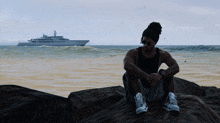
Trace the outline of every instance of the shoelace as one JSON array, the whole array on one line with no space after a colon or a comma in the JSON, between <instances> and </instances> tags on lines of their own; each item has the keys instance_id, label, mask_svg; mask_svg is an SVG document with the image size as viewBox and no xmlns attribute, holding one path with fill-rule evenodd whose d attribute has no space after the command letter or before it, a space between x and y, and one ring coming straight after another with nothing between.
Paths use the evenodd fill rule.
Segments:
<instances>
[{"instance_id":1,"label":"shoelace","mask_svg":"<svg viewBox=\"0 0 220 123\"><path fill-rule=\"evenodd\" d=\"M175 97L171 97L170 100L170 104L175 104L176 106L177 102Z\"/></svg>"},{"instance_id":2,"label":"shoelace","mask_svg":"<svg viewBox=\"0 0 220 123\"><path fill-rule=\"evenodd\" d=\"M141 96L138 96L136 100L136 103L137 107L142 107L143 105L143 100Z\"/></svg>"}]
</instances>

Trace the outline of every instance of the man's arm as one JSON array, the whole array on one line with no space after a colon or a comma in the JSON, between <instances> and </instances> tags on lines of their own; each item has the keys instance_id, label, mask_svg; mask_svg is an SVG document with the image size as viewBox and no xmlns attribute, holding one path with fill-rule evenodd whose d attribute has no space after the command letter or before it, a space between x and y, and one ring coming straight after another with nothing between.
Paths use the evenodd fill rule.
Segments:
<instances>
[{"instance_id":1,"label":"man's arm","mask_svg":"<svg viewBox=\"0 0 220 123\"><path fill-rule=\"evenodd\" d=\"M125 69L127 73L135 76L139 78L145 79L147 80L149 75L145 72L140 69L140 68L135 65L135 58L137 55L138 54L136 50L135 52L135 49L131 49L133 50L129 50L126 55L123 61L124 65L124 69Z\"/></svg>"},{"instance_id":2,"label":"man's arm","mask_svg":"<svg viewBox=\"0 0 220 123\"><path fill-rule=\"evenodd\" d=\"M179 66L176 61L176 60L172 58L172 57L168 52L164 51L162 51L162 62L164 62L168 67L168 69L164 70L165 77L172 77L174 75L179 72Z\"/></svg>"}]
</instances>

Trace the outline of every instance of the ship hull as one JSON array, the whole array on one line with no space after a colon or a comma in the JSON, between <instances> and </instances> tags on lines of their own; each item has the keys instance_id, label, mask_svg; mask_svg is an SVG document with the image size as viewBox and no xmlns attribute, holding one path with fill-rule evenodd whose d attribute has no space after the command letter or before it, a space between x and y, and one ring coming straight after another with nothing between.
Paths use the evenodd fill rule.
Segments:
<instances>
[{"instance_id":1,"label":"ship hull","mask_svg":"<svg viewBox=\"0 0 220 123\"><path fill-rule=\"evenodd\" d=\"M38 42L34 43L24 42L19 42L17 46L43 46L41 45L50 46L86 46L84 45L90 41L88 40L78 40L74 41L62 42L56 43L58 42L48 43L42 43Z\"/></svg>"}]
</instances>

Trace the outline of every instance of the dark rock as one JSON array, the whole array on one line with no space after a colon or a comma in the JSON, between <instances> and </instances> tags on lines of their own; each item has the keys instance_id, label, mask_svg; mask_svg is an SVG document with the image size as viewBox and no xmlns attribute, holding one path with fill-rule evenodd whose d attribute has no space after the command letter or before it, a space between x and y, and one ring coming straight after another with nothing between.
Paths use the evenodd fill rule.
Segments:
<instances>
[{"instance_id":1,"label":"dark rock","mask_svg":"<svg viewBox=\"0 0 220 123\"><path fill-rule=\"evenodd\" d=\"M195 95L201 97L205 96L206 92L205 89L201 88L200 86L195 83L182 79L175 77L174 78L174 84L175 82L174 87L174 91L175 93L179 93L187 95Z\"/></svg>"},{"instance_id":2,"label":"dark rock","mask_svg":"<svg viewBox=\"0 0 220 123\"><path fill-rule=\"evenodd\" d=\"M220 89L215 87L203 87L205 86L201 87L202 88L205 90L206 90L206 95L203 97L200 98L207 104L214 110L216 111L219 116L220 116Z\"/></svg>"},{"instance_id":3,"label":"dark rock","mask_svg":"<svg viewBox=\"0 0 220 123\"><path fill-rule=\"evenodd\" d=\"M82 123L87 122L91 123L102 122L110 123L119 122L124 122L128 123L133 122L139 123L140 122L163 122L168 123L172 122L187 123L191 122L194 123L206 122L207 123L220 123L220 89L213 87L208 87L200 86L192 82L178 78L174 78L175 86L175 93L177 96L178 104L180 107L180 111L178 115L172 112L168 112L163 109L162 105L158 105L154 104L149 106L148 112L140 115L136 115L135 110L135 106L128 102L124 97L124 88L120 86L92 89L75 92L70 93L69 97L67 98L62 97L38 91L18 86L12 85L0 85L0 122L61 122L65 123L72 122L78 122Z\"/></svg>"},{"instance_id":4,"label":"dark rock","mask_svg":"<svg viewBox=\"0 0 220 123\"><path fill-rule=\"evenodd\" d=\"M200 86L192 82L182 79L175 77L174 76L175 88L175 93L179 93L187 95L194 95L199 97L215 111L219 116L220 114L220 89L215 87L210 87Z\"/></svg>"},{"instance_id":5,"label":"dark rock","mask_svg":"<svg viewBox=\"0 0 220 123\"><path fill-rule=\"evenodd\" d=\"M72 106L74 111L74 122L76 122L88 117L89 116L94 114L109 107L119 101L125 96L124 93L124 88L121 86L117 86L113 87L109 87L105 88L93 89L85 90L76 92L72 92L68 97L72 102Z\"/></svg>"},{"instance_id":6,"label":"dark rock","mask_svg":"<svg viewBox=\"0 0 220 123\"><path fill-rule=\"evenodd\" d=\"M219 123L220 119L216 112L214 111L199 98L195 96L191 95L189 95L177 94L178 99L180 108L181 108L179 114L177 115L172 114L172 112L169 112L165 110L161 107L148 107L150 108L147 113L142 114L140 115L136 115L134 108L134 107L127 102L126 99L123 99L118 102L110 107L91 116L79 122L82 123L94 123L98 122L111 123L143 123L147 122L158 123L206 123Z\"/></svg>"},{"instance_id":7,"label":"dark rock","mask_svg":"<svg viewBox=\"0 0 220 123\"><path fill-rule=\"evenodd\" d=\"M58 96L38 91L18 86L14 85L3 85L1 86L0 87L0 121L1 123L5 122L14 123L31 123L36 122L41 123L46 122L50 123L55 122L65 123L69 123L73 122L72 113L72 105L71 101L65 98Z\"/></svg>"}]
</instances>

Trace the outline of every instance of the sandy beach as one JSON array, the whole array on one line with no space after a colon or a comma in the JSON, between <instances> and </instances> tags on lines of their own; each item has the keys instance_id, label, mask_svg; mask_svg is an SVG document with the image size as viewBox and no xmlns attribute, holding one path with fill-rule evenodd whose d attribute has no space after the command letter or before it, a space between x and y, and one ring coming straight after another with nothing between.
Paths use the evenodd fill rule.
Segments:
<instances>
[{"instance_id":1,"label":"sandy beach","mask_svg":"<svg viewBox=\"0 0 220 123\"><path fill-rule=\"evenodd\" d=\"M122 85L121 77L124 72L122 62L121 60L112 58L97 58L93 59L68 59L64 60L52 59L40 59L30 60L20 59L14 60L16 59L7 60L9 59L0 60L1 70L0 74L1 80L0 84L14 84L46 92L51 93L58 95L67 97L70 92L86 89L92 88L96 88L109 86Z\"/></svg>"},{"instance_id":2,"label":"sandy beach","mask_svg":"<svg viewBox=\"0 0 220 123\"><path fill-rule=\"evenodd\" d=\"M38 90L66 97L68 96L70 92L77 91L85 89L105 87L110 86L115 86L119 85L123 86L122 80L122 76L125 71L123 68L123 59L125 54L121 54L121 55L104 58L77 59L67 59L63 60L59 59L46 59L42 58L38 59L20 59L16 58L12 59L0 59L0 67L1 65L0 77L1 79L0 84L14 84ZM219 66L213 65L212 64L208 65L204 62L205 63L191 63L190 59L179 57L177 55L173 56L177 61L180 67L180 72L174 76L194 82L200 85L209 86L215 86L220 88L219 79L220 81L220 73ZM162 64L161 68L167 69L166 65Z\"/></svg>"}]
</instances>

